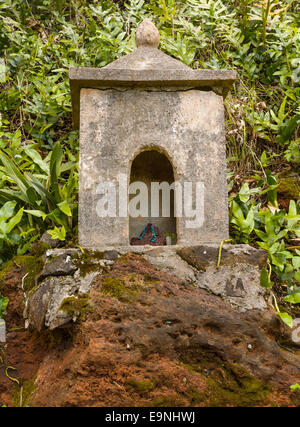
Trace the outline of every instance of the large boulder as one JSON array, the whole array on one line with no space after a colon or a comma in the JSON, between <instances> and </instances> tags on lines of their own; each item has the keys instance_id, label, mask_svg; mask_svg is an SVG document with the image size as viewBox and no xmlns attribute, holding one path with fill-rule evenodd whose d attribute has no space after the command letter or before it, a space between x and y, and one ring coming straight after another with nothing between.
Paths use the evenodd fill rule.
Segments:
<instances>
[{"instance_id":1,"label":"large boulder","mask_svg":"<svg viewBox=\"0 0 300 427\"><path fill-rule=\"evenodd\" d=\"M140 249L140 254L124 253L117 249L118 255L69 253L76 270L73 274L48 276L37 280L36 286L26 292L27 322L31 326L25 331L9 332L5 352L6 361L10 359L25 380L34 385L26 402L29 406L229 406L300 405L299 394L290 392L290 384L300 383L300 360L297 348L290 343L282 347L278 344L286 329L274 311L267 306L264 295L257 288L260 268L265 258L265 253L244 247L223 247L219 264L219 247L209 246L165 249L159 248ZM45 263L51 262L56 256L65 255L61 250L54 250L45 257ZM3 403L9 404L7 380L3 389L0 383L0 397L5 396ZM264 302L254 307L252 291ZM21 292L22 273L15 284L17 293ZM8 311L8 330L14 316ZM13 326L18 327L18 320Z\"/></svg>"}]
</instances>

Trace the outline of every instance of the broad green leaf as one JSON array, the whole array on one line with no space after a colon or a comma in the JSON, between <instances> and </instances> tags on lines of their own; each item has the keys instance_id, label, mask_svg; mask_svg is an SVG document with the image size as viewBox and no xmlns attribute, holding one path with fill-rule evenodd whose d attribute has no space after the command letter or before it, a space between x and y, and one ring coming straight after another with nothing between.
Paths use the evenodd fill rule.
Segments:
<instances>
[{"instance_id":1,"label":"broad green leaf","mask_svg":"<svg viewBox=\"0 0 300 427\"><path fill-rule=\"evenodd\" d=\"M35 207L39 198L39 197L37 193L33 187L32 186L28 188L26 192L29 202L31 206L31 207Z\"/></svg>"},{"instance_id":2,"label":"broad green leaf","mask_svg":"<svg viewBox=\"0 0 300 427\"><path fill-rule=\"evenodd\" d=\"M27 189L30 185L27 179L26 178L12 160L1 150L0 151L0 160L3 164L6 170L7 175L9 175L14 181L18 186L21 192L25 195L26 195L26 191Z\"/></svg>"},{"instance_id":3,"label":"broad green leaf","mask_svg":"<svg viewBox=\"0 0 300 427\"><path fill-rule=\"evenodd\" d=\"M57 204L57 205L62 212L64 213L68 216L72 216L72 213L69 205L67 201L65 200L62 202Z\"/></svg>"},{"instance_id":4,"label":"broad green leaf","mask_svg":"<svg viewBox=\"0 0 300 427\"><path fill-rule=\"evenodd\" d=\"M59 143L57 142L52 152L50 160L50 189L51 193L53 191L55 195L56 201L58 202L60 198L59 192L58 179L62 160L63 154L62 148L61 147Z\"/></svg>"},{"instance_id":5,"label":"broad green leaf","mask_svg":"<svg viewBox=\"0 0 300 427\"><path fill-rule=\"evenodd\" d=\"M297 304L300 303L300 292L296 292L294 293L289 295L283 298L284 300L285 301L289 302L293 304Z\"/></svg>"},{"instance_id":6,"label":"broad green leaf","mask_svg":"<svg viewBox=\"0 0 300 427\"><path fill-rule=\"evenodd\" d=\"M280 245L279 242L277 242L273 244L269 249L270 254L272 254L276 253L279 248Z\"/></svg>"},{"instance_id":7,"label":"broad green leaf","mask_svg":"<svg viewBox=\"0 0 300 427\"><path fill-rule=\"evenodd\" d=\"M264 267L261 271L260 278L260 285L264 287L264 288L268 288L272 287L273 283L274 282L269 281L268 274L267 270Z\"/></svg>"},{"instance_id":8,"label":"broad green leaf","mask_svg":"<svg viewBox=\"0 0 300 427\"><path fill-rule=\"evenodd\" d=\"M60 171L59 171L60 173L65 172L73 168L75 164L73 161L71 161L61 164Z\"/></svg>"},{"instance_id":9,"label":"broad green leaf","mask_svg":"<svg viewBox=\"0 0 300 427\"><path fill-rule=\"evenodd\" d=\"M37 150L29 146L28 146L24 148L27 154L41 169L42 170L48 175L49 175L49 165L44 161L43 160Z\"/></svg>"},{"instance_id":10,"label":"broad green leaf","mask_svg":"<svg viewBox=\"0 0 300 427\"><path fill-rule=\"evenodd\" d=\"M248 213L246 218L245 218L241 208L240 207L234 200L232 203L232 211L235 218L234 218L230 221L238 225L242 232L246 234L250 234L252 231L254 227L254 211L252 207L250 209Z\"/></svg>"},{"instance_id":11,"label":"broad green leaf","mask_svg":"<svg viewBox=\"0 0 300 427\"><path fill-rule=\"evenodd\" d=\"M278 117L281 122L283 121L286 116L286 114L284 114L286 102L287 100L287 96L285 96L282 102L278 112Z\"/></svg>"},{"instance_id":12,"label":"broad green leaf","mask_svg":"<svg viewBox=\"0 0 300 427\"><path fill-rule=\"evenodd\" d=\"M294 200L290 200L289 207L288 217L292 218L296 216L297 215L297 211L296 204Z\"/></svg>"},{"instance_id":13,"label":"broad green leaf","mask_svg":"<svg viewBox=\"0 0 300 427\"><path fill-rule=\"evenodd\" d=\"M11 218L13 214L15 206L16 206L16 202L12 201L9 201L4 204L0 210L0 219L5 221L6 220L9 218Z\"/></svg>"},{"instance_id":14,"label":"broad green leaf","mask_svg":"<svg viewBox=\"0 0 300 427\"><path fill-rule=\"evenodd\" d=\"M54 223L62 226L66 226L66 220L65 216L62 211L58 208L56 209L51 211L48 215L48 219L52 220Z\"/></svg>"},{"instance_id":15,"label":"broad green leaf","mask_svg":"<svg viewBox=\"0 0 300 427\"><path fill-rule=\"evenodd\" d=\"M23 213L24 208L22 207L13 218L10 219L7 225L7 227L8 233L12 231L15 226L21 221Z\"/></svg>"},{"instance_id":16,"label":"broad green leaf","mask_svg":"<svg viewBox=\"0 0 300 427\"><path fill-rule=\"evenodd\" d=\"M291 328L293 327L293 319L288 313L284 312L277 312L278 315L285 324Z\"/></svg>"},{"instance_id":17,"label":"broad green leaf","mask_svg":"<svg viewBox=\"0 0 300 427\"><path fill-rule=\"evenodd\" d=\"M9 189L0 189L0 203L6 203L6 201L15 201L19 202L23 204L27 202L28 202L28 198L23 195L22 193Z\"/></svg>"},{"instance_id":18,"label":"broad green leaf","mask_svg":"<svg viewBox=\"0 0 300 427\"><path fill-rule=\"evenodd\" d=\"M49 201L55 206L56 200L55 202L55 198L45 187L45 186L38 181L37 180L33 180L32 179L31 184L36 191L41 197L44 201L44 202Z\"/></svg>"},{"instance_id":19,"label":"broad green leaf","mask_svg":"<svg viewBox=\"0 0 300 427\"><path fill-rule=\"evenodd\" d=\"M64 226L62 226L60 230L58 227L56 227L52 230L47 230L47 231L51 236L52 239L58 239L64 241L66 236L66 231Z\"/></svg>"},{"instance_id":20,"label":"broad green leaf","mask_svg":"<svg viewBox=\"0 0 300 427\"><path fill-rule=\"evenodd\" d=\"M300 270L300 256L293 256L292 259L292 263L295 270Z\"/></svg>"},{"instance_id":21,"label":"broad green leaf","mask_svg":"<svg viewBox=\"0 0 300 427\"><path fill-rule=\"evenodd\" d=\"M248 183L244 183L241 188L238 195L240 200L244 203L246 203L249 199L249 188Z\"/></svg>"},{"instance_id":22,"label":"broad green leaf","mask_svg":"<svg viewBox=\"0 0 300 427\"><path fill-rule=\"evenodd\" d=\"M34 216L38 217L42 217L43 219L44 220L47 216L48 215L44 212L39 210L25 210L23 211Z\"/></svg>"},{"instance_id":23,"label":"broad green leaf","mask_svg":"<svg viewBox=\"0 0 300 427\"><path fill-rule=\"evenodd\" d=\"M285 267L286 263L286 256L282 253L278 253L270 255L272 263L277 266L278 266L281 271L283 271Z\"/></svg>"},{"instance_id":24,"label":"broad green leaf","mask_svg":"<svg viewBox=\"0 0 300 427\"><path fill-rule=\"evenodd\" d=\"M9 234L7 227L7 223L4 221L0 221L0 234L1 232L0 237L2 239L6 239L7 237L8 232Z\"/></svg>"}]
</instances>

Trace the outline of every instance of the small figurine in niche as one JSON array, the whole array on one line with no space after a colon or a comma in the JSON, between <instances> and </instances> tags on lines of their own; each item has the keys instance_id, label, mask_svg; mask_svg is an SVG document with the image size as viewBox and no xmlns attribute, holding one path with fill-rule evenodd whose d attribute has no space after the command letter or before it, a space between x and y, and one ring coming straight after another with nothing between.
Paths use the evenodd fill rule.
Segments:
<instances>
[{"instance_id":1,"label":"small figurine in niche","mask_svg":"<svg viewBox=\"0 0 300 427\"><path fill-rule=\"evenodd\" d=\"M131 238L130 243L132 245L148 245L159 246L166 245L166 238L164 233L156 226L150 223L147 224L147 225L138 237L135 237Z\"/></svg>"}]
</instances>

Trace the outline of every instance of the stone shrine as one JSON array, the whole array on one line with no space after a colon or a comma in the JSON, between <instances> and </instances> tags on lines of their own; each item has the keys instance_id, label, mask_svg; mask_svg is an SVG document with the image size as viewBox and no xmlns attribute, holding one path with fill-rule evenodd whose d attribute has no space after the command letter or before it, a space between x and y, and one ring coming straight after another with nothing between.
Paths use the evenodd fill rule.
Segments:
<instances>
[{"instance_id":1,"label":"stone shrine","mask_svg":"<svg viewBox=\"0 0 300 427\"><path fill-rule=\"evenodd\" d=\"M162 232L173 236L172 243L182 246L216 242L228 238L228 217L223 99L237 77L235 71L202 69L194 70L158 49L160 37L157 28L149 19L145 19L136 30L136 50L102 68L71 68L69 73L72 101L74 127L80 129L79 210L79 244L84 247L99 248L110 246L129 246L131 238L139 236L148 223L154 224Z\"/></svg>"}]
</instances>

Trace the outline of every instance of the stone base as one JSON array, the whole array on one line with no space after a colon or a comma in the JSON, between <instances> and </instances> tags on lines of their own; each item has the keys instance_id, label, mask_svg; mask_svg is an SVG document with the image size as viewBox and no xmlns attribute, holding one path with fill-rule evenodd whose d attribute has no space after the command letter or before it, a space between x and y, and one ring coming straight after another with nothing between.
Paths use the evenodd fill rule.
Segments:
<instances>
[{"instance_id":1,"label":"stone base","mask_svg":"<svg viewBox=\"0 0 300 427\"><path fill-rule=\"evenodd\" d=\"M80 305L89 294L94 279L103 275L122 256L130 252L141 256L158 270L165 272L185 283L204 289L230 303L232 307L242 312L254 309L265 310L267 306L265 298L265 289L260 286L260 269L265 264L267 256L265 251L255 249L247 245L223 245L219 266L217 266L219 255L219 245L209 244L200 246L184 247L178 245L158 247L148 246L134 246L114 248L103 247L103 251L87 251L83 253L77 249L53 249L46 252L44 267L38 279L38 285L26 295L26 308L24 314L28 324L40 331L44 328L54 329L77 319L80 315L80 309L75 309L70 312L63 310L64 303L72 301L76 305Z\"/></svg>"}]
</instances>

